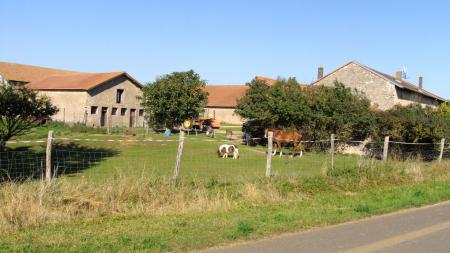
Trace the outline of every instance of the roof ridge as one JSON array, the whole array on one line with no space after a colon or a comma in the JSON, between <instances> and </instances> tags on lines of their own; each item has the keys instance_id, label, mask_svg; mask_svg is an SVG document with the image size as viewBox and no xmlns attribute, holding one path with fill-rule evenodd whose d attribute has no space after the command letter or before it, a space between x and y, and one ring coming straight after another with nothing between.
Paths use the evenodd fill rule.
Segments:
<instances>
[{"instance_id":1,"label":"roof ridge","mask_svg":"<svg viewBox=\"0 0 450 253\"><path fill-rule=\"evenodd\" d=\"M391 75L378 70L359 62L355 60L352 60L332 71L326 75L319 79L311 83L312 86L321 80L336 72L350 64L355 64L380 77L386 80L392 84L401 88L407 89L411 91L416 92L423 95L444 101L446 101L447 100L431 92L424 89L420 89L420 87L416 85L415 84L403 79L402 80L401 82L396 81L394 76Z\"/></svg>"},{"instance_id":2,"label":"roof ridge","mask_svg":"<svg viewBox=\"0 0 450 253\"><path fill-rule=\"evenodd\" d=\"M0 64L8 64L21 66L25 67L29 67L43 69L57 71L71 72L84 73L93 73L91 72L80 71L74 70L60 69L56 68L41 66L26 64L10 62L0 61Z\"/></svg>"}]
</instances>

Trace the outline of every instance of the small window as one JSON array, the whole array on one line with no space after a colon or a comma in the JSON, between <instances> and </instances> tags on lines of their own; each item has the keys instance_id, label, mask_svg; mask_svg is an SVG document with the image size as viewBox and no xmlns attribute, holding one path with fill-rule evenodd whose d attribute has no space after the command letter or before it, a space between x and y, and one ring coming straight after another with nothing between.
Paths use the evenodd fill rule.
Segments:
<instances>
[{"instance_id":1,"label":"small window","mask_svg":"<svg viewBox=\"0 0 450 253\"><path fill-rule=\"evenodd\" d=\"M124 90L122 89L118 89L116 95L116 103L120 104L121 103L122 103L123 94Z\"/></svg>"},{"instance_id":2,"label":"small window","mask_svg":"<svg viewBox=\"0 0 450 253\"><path fill-rule=\"evenodd\" d=\"M91 114L97 114L98 107L96 106L91 106Z\"/></svg>"},{"instance_id":3,"label":"small window","mask_svg":"<svg viewBox=\"0 0 450 253\"><path fill-rule=\"evenodd\" d=\"M123 117L126 113L127 109L125 108L121 108L121 114Z\"/></svg>"},{"instance_id":4,"label":"small window","mask_svg":"<svg viewBox=\"0 0 450 253\"><path fill-rule=\"evenodd\" d=\"M143 109L139 109L139 116L143 116L144 114L144 110Z\"/></svg>"},{"instance_id":5,"label":"small window","mask_svg":"<svg viewBox=\"0 0 450 253\"><path fill-rule=\"evenodd\" d=\"M111 115L116 115L117 113L117 108L113 107L111 113Z\"/></svg>"}]
</instances>

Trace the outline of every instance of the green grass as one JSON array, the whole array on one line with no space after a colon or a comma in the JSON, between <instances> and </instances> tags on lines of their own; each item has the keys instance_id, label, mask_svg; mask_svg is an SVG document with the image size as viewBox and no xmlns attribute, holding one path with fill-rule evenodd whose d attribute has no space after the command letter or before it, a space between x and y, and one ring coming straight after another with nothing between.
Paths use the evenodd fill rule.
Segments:
<instances>
[{"instance_id":1,"label":"green grass","mask_svg":"<svg viewBox=\"0 0 450 253\"><path fill-rule=\"evenodd\" d=\"M394 161L385 162L352 155L336 155L332 170L330 154L309 152L302 158L272 157L272 178L265 178L266 155L264 146L250 147L239 145L241 158L236 160L219 158L216 152L218 145L229 142L222 133L214 140L203 135L186 136L179 181L170 181L178 145L177 136L165 137L161 134L139 135L106 135L87 129L84 133L63 127L49 125L34 130L22 139L27 140L44 138L48 129L54 129L57 137L105 140L101 141L78 140L73 142L59 139L55 143L55 150L77 151L78 156L68 152L54 154L54 166L60 162L58 169L69 167L80 170L75 173L67 173L46 193L43 204L39 204L39 182L34 181L0 187L0 213L0 222L11 225L11 229L0 235L0 252L180 252L241 241L266 237L276 234L349 221L406 208L419 206L450 199L450 186L448 162ZM34 152L43 152L44 144L20 144L7 145L12 149L28 149ZM150 138L154 140L173 140L169 142L142 141ZM143 207L151 205L153 209L147 210ZM133 140L120 142L106 140Z\"/></svg>"},{"instance_id":2,"label":"green grass","mask_svg":"<svg viewBox=\"0 0 450 253\"><path fill-rule=\"evenodd\" d=\"M0 248L4 252L142 252L179 252L226 244L230 242L261 238L276 234L314 227L334 224L411 207L415 207L436 202L450 198L450 182L431 182L422 184L402 186L376 188L350 196L343 193L323 193L301 200L262 206L244 206L221 212L212 212L148 217L144 216L121 218L101 218L93 220L81 220L68 223L44 225L0 236Z\"/></svg>"}]
</instances>

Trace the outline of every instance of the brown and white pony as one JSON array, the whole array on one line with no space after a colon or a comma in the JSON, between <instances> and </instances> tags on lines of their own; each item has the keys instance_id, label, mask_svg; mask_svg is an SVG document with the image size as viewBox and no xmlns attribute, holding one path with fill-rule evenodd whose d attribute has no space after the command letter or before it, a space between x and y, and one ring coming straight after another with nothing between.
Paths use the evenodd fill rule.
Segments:
<instances>
[{"instance_id":1,"label":"brown and white pony","mask_svg":"<svg viewBox=\"0 0 450 253\"><path fill-rule=\"evenodd\" d=\"M283 130L267 128L266 130L265 128L265 135L266 139L268 137L268 133L269 131L273 132L273 142L275 145L274 152L273 150L273 155L275 155L277 151L278 148L280 152L280 156L282 156L282 148L287 145L292 144L293 146L293 150L294 154L291 156L294 156L295 152L296 151L300 151L300 157L302 157L303 153L301 149L301 145L302 135L299 131L289 130Z\"/></svg>"},{"instance_id":2,"label":"brown and white pony","mask_svg":"<svg viewBox=\"0 0 450 253\"><path fill-rule=\"evenodd\" d=\"M228 158L229 155L232 155L233 159L238 159L239 157L239 149L234 145L222 144L218 149L218 155L223 158Z\"/></svg>"}]
</instances>

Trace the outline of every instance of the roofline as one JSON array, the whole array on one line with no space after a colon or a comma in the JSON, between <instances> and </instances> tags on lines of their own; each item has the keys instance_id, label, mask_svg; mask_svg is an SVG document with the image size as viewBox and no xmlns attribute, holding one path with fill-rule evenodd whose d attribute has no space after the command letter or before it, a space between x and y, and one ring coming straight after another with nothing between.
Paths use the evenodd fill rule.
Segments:
<instances>
[{"instance_id":1,"label":"roofline","mask_svg":"<svg viewBox=\"0 0 450 253\"><path fill-rule=\"evenodd\" d=\"M223 109L235 109L237 108L237 104L236 106L228 106L212 105L207 105L206 108L211 108L211 107Z\"/></svg>"},{"instance_id":2,"label":"roofline","mask_svg":"<svg viewBox=\"0 0 450 253\"><path fill-rule=\"evenodd\" d=\"M131 80L133 84L135 84L138 88L142 89L144 87L142 84L132 77L126 72L120 72L122 73L118 73L117 75L110 78L88 89L83 89L81 90L90 91L104 84L105 83L110 81L118 77L122 76L122 75L126 77L130 80ZM64 90L70 90L68 89L61 89ZM98 74L100 74L99 72Z\"/></svg>"},{"instance_id":3,"label":"roofline","mask_svg":"<svg viewBox=\"0 0 450 253\"><path fill-rule=\"evenodd\" d=\"M317 80L311 83L311 85L314 85L323 79L326 78L331 75L343 68L353 63L363 68L373 74L389 82L402 89L406 89L420 94L443 102L447 102L447 100L439 96L427 91L425 92L433 94L432 95L432 96L422 93L422 92L406 88L406 87L399 83L391 80L380 74L377 71L381 73L383 72L376 70L375 72L372 68L358 62L354 60L351 61L341 66L328 74ZM415 85L411 83L411 85Z\"/></svg>"}]
</instances>

